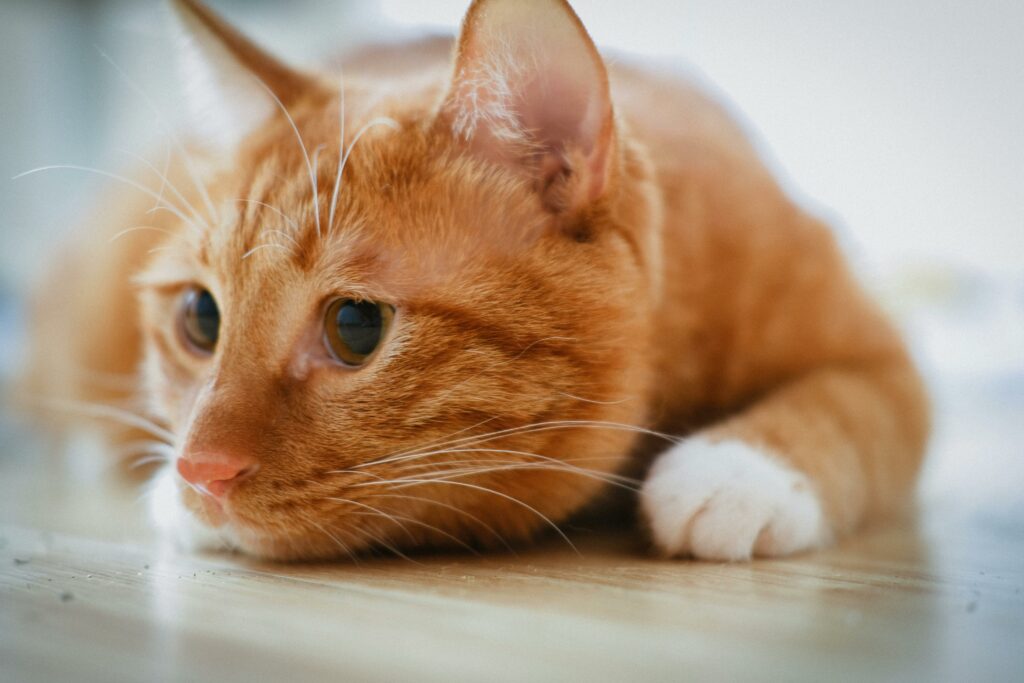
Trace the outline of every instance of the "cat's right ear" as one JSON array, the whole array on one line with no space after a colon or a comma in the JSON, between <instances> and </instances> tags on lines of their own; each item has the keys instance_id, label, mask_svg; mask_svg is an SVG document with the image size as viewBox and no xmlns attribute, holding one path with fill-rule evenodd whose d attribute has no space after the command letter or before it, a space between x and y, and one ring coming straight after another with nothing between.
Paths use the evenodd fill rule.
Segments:
<instances>
[{"instance_id":1,"label":"cat's right ear","mask_svg":"<svg viewBox=\"0 0 1024 683\"><path fill-rule=\"evenodd\" d=\"M169 0L179 27L179 58L193 133L212 149L231 150L252 131L295 100L313 84L311 78L292 69L259 47L198 0Z\"/></svg>"}]
</instances>

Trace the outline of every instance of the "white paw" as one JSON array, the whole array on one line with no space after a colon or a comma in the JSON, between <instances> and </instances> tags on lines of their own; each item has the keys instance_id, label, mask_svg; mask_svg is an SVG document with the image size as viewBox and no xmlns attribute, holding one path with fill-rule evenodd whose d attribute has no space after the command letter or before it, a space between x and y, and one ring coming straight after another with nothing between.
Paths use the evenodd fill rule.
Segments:
<instances>
[{"instance_id":1,"label":"white paw","mask_svg":"<svg viewBox=\"0 0 1024 683\"><path fill-rule=\"evenodd\" d=\"M641 506L658 549L670 556L688 555L707 560L745 560L755 556L782 556L828 543L830 534L821 505L809 479L803 474L790 469L766 452L738 440L715 442L696 437L679 444L660 456L653 466L641 491Z\"/></svg>"},{"instance_id":2,"label":"white paw","mask_svg":"<svg viewBox=\"0 0 1024 683\"><path fill-rule=\"evenodd\" d=\"M152 524L160 534L160 540L171 545L180 550L190 551L219 550L234 547L235 544L224 530L216 530L208 527L199 521L187 508L181 499L181 483L176 474L173 466L166 466L155 475L148 493L149 513Z\"/></svg>"}]
</instances>

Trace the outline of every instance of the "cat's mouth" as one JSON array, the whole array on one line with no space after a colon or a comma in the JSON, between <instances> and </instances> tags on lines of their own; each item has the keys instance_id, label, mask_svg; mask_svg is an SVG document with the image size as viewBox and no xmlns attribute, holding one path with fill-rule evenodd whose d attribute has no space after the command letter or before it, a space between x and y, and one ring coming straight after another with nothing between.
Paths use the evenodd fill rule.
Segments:
<instances>
[{"instance_id":1,"label":"cat's mouth","mask_svg":"<svg viewBox=\"0 0 1024 683\"><path fill-rule=\"evenodd\" d=\"M250 517L231 500L231 496L217 497L179 480L172 483L175 499L171 507L178 510L180 514L157 510L158 523L186 548L193 550L222 551L238 551L268 560L287 561L314 559L332 559L341 555L352 556L368 547L367 540L356 535L344 535L344 540L339 540L339 533L315 523L314 528L308 529L299 524L284 525L281 520L257 520Z\"/></svg>"},{"instance_id":2,"label":"cat's mouth","mask_svg":"<svg viewBox=\"0 0 1024 683\"><path fill-rule=\"evenodd\" d=\"M184 504L196 517L199 521L208 526L215 529L223 527L231 520L225 502L210 493L192 485L186 485L182 493Z\"/></svg>"},{"instance_id":3,"label":"cat's mouth","mask_svg":"<svg viewBox=\"0 0 1024 683\"><path fill-rule=\"evenodd\" d=\"M200 527L196 538L188 540L189 544L203 549L214 550L220 549L237 550L267 559L286 560L296 559L303 554L296 546L296 539L289 534L281 535L273 532L276 525L258 522L248 517L232 499L236 492L219 496L198 487L179 480L179 504L193 521Z\"/></svg>"}]
</instances>

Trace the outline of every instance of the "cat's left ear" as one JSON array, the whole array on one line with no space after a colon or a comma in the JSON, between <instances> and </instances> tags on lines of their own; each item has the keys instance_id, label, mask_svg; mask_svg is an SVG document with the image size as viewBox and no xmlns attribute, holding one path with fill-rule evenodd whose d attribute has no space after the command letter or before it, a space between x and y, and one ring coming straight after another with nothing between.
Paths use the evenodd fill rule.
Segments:
<instances>
[{"instance_id":1,"label":"cat's left ear","mask_svg":"<svg viewBox=\"0 0 1024 683\"><path fill-rule=\"evenodd\" d=\"M198 0L169 0L181 30L179 54L193 132L214 149L229 150L260 125L297 99L313 85L313 79L289 67L259 47Z\"/></svg>"},{"instance_id":2,"label":"cat's left ear","mask_svg":"<svg viewBox=\"0 0 1024 683\"><path fill-rule=\"evenodd\" d=\"M553 212L572 211L600 198L607 191L614 141L614 125L607 73L602 59L578 17L565 0L475 0L466 15L457 49L453 80L441 112L442 120L477 153L493 161L513 166L531 174L545 206Z\"/></svg>"}]
</instances>

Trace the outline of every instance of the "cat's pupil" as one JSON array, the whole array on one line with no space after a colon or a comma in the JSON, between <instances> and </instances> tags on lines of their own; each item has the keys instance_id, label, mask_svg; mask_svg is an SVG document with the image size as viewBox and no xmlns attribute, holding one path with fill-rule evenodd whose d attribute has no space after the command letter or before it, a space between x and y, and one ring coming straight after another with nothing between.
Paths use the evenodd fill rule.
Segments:
<instances>
[{"instance_id":1,"label":"cat's pupil","mask_svg":"<svg viewBox=\"0 0 1024 683\"><path fill-rule=\"evenodd\" d=\"M186 296L183 325L185 335L190 343L201 351L208 352L212 351L216 345L219 336L220 316L219 310L215 300L208 290L192 289Z\"/></svg>"},{"instance_id":2,"label":"cat's pupil","mask_svg":"<svg viewBox=\"0 0 1024 683\"><path fill-rule=\"evenodd\" d=\"M382 329L382 317L380 308L376 303L347 301L338 310L336 320L339 335L351 351L358 355L366 356L373 352L380 340Z\"/></svg>"}]
</instances>

